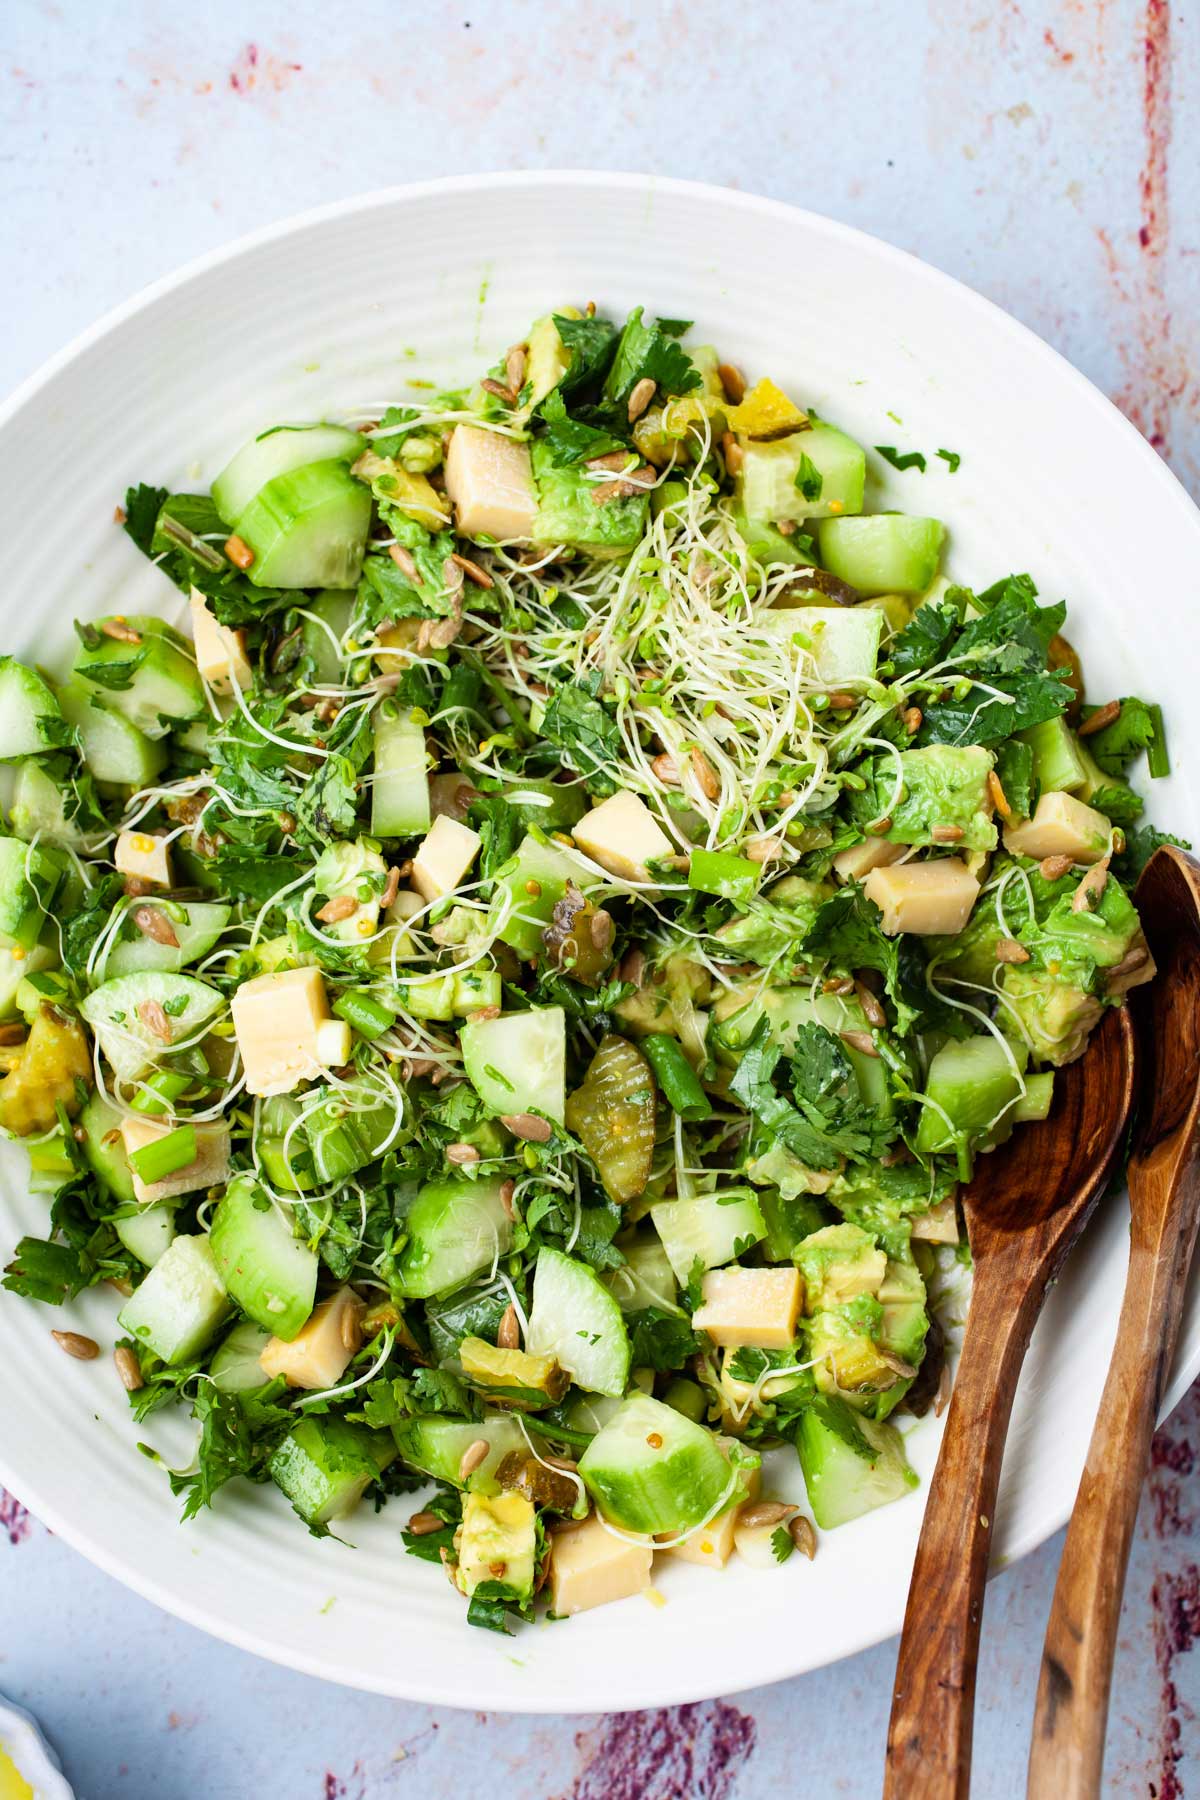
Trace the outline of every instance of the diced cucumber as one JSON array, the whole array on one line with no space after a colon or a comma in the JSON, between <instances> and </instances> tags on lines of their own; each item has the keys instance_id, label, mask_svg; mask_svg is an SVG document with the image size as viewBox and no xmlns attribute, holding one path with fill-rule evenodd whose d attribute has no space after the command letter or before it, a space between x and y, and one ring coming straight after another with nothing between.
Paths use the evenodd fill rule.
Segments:
<instances>
[{"instance_id":1,"label":"diced cucumber","mask_svg":"<svg viewBox=\"0 0 1200 1800\"><path fill-rule=\"evenodd\" d=\"M84 686L71 682L58 691L58 701L64 717L77 733L84 761L91 774L99 782L140 788L152 782L167 763L167 748L162 742L151 739L124 716Z\"/></svg>"},{"instance_id":2,"label":"diced cucumber","mask_svg":"<svg viewBox=\"0 0 1200 1800\"><path fill-rule=\"evenodd\" d=\"M625 1263L602 1277L604 1284L614 1296L623 1312L635 1312L652 1307L673 1311L678 1305L678 1287L669 1259L660 1239L651 1237L624 1247Z\"/></svg>"},{"instance_id":3,"label":"diced cucumber","mask_svg":"<svg viewBox=\"0 0 1200 1800\"><path fill-rule=\"evenodd\" d=\"M932 1059L926 1081L926 1095L935 1104L922 1108L916 1139L916 1150L926 1152L953 1149L960 1138L977 1139L985 1135L1019 1096L1023 1082L1014 1068L1014 1048L1005 1046L989 1033L947 1043ZM951 1121L949 1128L942 1113Z\"/></svg>"},{"instance_id":4,"label":"diced cucumber","mask_svg":"<svg viewBox=\"0 0 1200 1800\"><path fill-rule=\"evenodd\" d=\"M535 956L543 949L542 933L550 923L555 905L563 898L569 879L586 891L590 883L577 865L554 843L543 843L531 834L522 839L514 859L497 872L489 916L489 928L523 957Z\"/></svg>"},{"instance_id":5,"label":"diced cucumber","mask_svg":"<svg viewBox=\"0 0 1200 1800\"><path fill-rule=\"evenodd\" d=\"M403 1294L423 1299L455 1288L508 1252L513 1228L501 1195L503 1183L497 1180L450 1178L427 1183L420 1191L405 1221L408 1239L397 1265Z\"/></svg>"},{"instance_id":6,"label":"diced cucumber","mask_svg":"<svg viewBox=\"0 0 1200 1800\"><path fill-rule=\"evenodd\" d=\"M1024 730L1017 736L1033 750L1035 776L1041 790L1075 792L1086 786L1088 777L1077 740L1062 716L1057 716Z\"/></svg>"},{"instance_id":7,"label":"diced cucumber","mask_svg":"<svg viewBox=\"0 0 1200 1800\"><path fill-rule=\"evenodd\" d=\"M114 1228L118 1237L127 1250L149 1268L153 1268L161 1259L176 1236L175 1209L165 1202L145 1207L135 1215L114 1220Z\"/></svg>"},{"instance_id":8,"label":"diced cucumber","mask_svg":"<svg viewBox=\"0 0 1200 1800\"><path fill-rule=\"evenodd\" d=\"M431 816L424 728L404 709L396 710L393 703L385 702L377 709L374 719L374 772L371 783L371 832L377 837L405 837L425 834L430 828Z\"/></svg>"},{"instance_id":9,"label":"diced cucumber","mask_svg":"<svg viewBox=\"0 0 1200 1800\"><path fill-rule=\"evenodd\" d=\"M526 1439L515 1418L508 1415L491 1416L480 1423L420 1414L393 1427L393 1434L402 1460L436 1480L490 1496L500 1491L494 1472L507 1454L527 1451ZM465 1452L480 1439L488 1445L487 1455L474 1467L464 1482L460 1472Z\"/></svg>"},{"instance_id":10,"label":"diced cucumber","mask_svg":"<svg viewBox=\"0 0 1200 1800\"><path fill-rule=\"evenodd\" d=\"M447 1021L454 1017L454 1006L456 977L452 974L426 976L397 984L396 994L401 1006L415 1018Z\"/></svg>"},{"instance_id":11,"label":"diced cucumber","mask_svg":"<svg viewBox=\"0 0 1200 1800\"><path fill-rule=\"evenodd\" d=\"M58 956L47 946L39 941L24 955L15 956L12 950L0 943L0 1018L9 1020L18 1009L17 996L23 984L35 973L51 969L58 961Z\"/></svg>"},{"instance_id":12,"label":"diced cucumber","mask_svg":"<svg viewBox=\"0 0 1200 1800\"><path fill-rule=\"evenodd\" d=\"M324 1185L341 1182L374 1160L385 1149L405 1142L411 1135L411 1128L398 1121L396 1104L388 1099L380 1100L377 1090L366 1094L354 1084L347 1089L331 1092L326 1102L306 1113L302 1136L293 1133L290 1148L293 1160L307 1141L317 1182Z\"/></svg>"},{"instance_id":13,"label":"diced cucumber","mask_svg":"<svg viewBox=\"0 0 1200 1800\"><path fill-rule=\"evenodd\" d=\"M822 520L818 528L818 545L821 561L827 570L868 597L893 593L916 594L926 590L937 575L945 528L939 520L898 513L883 513L856 517L834 517Z\"/></svg>"},{"instance_id":14,"label":"diced cucumber","mask_svg":"<svg viewBox=\"0 0 1200 1800\"><path fill-rule=\"evenodd\" d=\"M134 1204L135 1196L132 1176L120 1130L123 1114L95 1091L80 1114L77 1123L83 1133L82 1148L84 1158L106 1192L123 1204Z\"/></svg>"},{"instance_id":15,"label":"diced cucumber","mask_svg":"<svg viewBox=\"0 0 1200 1800\"><path fill-rule=\"evenodd\" d=\"M211 902L172 903L169 922L178 940L177 947L165 944L139 932L133 938L119 938L107 953L98 972L106 979L147 971L175 973L203 956L215 946L229 921L232 910L229 905ZM181 911L185 918L176 917Z\"/></svg>"},{"instance_id":16,"label":"diced cucumber","mask_svg":"<svg viewBox=\"0 0 1200 1800\"><path fill-rule=\"evenodd\" d=\"M245 443L211 484L212 499L222 520L232 528L261 489L274 479L312 463L339 460L347 464L356 459L367 445L360 435L342 426L324 424L302 427L284 426L271 429Z\"/></svg>"},{"instance_id":17,"label":"diced cucumber","mask_svg":"<svg viewBox=\"0 0 1200 1800\"><path fill-rule=\"evenodd\" d=\"M466 1017L479 1010L491 1007L499 1007L502 1002L502 977L498 971L475 968L456 975L454 979L454 992L453 1009L456 1016Z\"/></svg>"},{"instance_id":18,"label":"diced cucumber","mask_svg":"<svg viewBox=\"0 0 1200 1800\"><path fill-rule=\"evenodd\" d=\"M1032 1122L1044 1119L1048 1116L1053 1100L1054 1070L1048 1070L1043 1072L1025 1076L1025 1093L1019 1097L1008 1115L1014 1123Z\"/></svg>"},{"instance_id":19,"label":"diced cucumber","mask_svg":"<svg viewBox=\"0 0 1200 1800\"><path fill-rule=\"evenodd\" d=\"M68 747L72 741L71 730L63 718L57 699L49 686L37 672L10 656L0 657L0 761L10 761L57 748Z\"/></svg>"},{"instance_id":20,"label":"diced cucumber","mask_svg":"<svg viewBox=\"0 0 1200 1800\"><path fill-rule=\"evenodd\" d=\"M234 1326L215 1353L209 1365L209 1373L215 1387L222 1393L254 1391L266 1385L268 1379L261 1368L260 1357L273 1335L251 1320L244 1320Z\"/></svg>"},{"instance_id":21,"label":"diced cucumber","mask_svg":"<svg viewBox=\"0 0 1200 1800\"><path fill-rule=\"evenodd\" d=\"M164 737L175 722L200 718L205 712L204 690L193 658L184 638L161 620L151 616L129 616L121 626L136 634L136 643L113 637L94 627L76 657L75 674L81 682L100 691L106 704L152 740Z\"/></svg>"},{"instance_id":22,"label":"diced cucumber","mask_svg":"<svg viewBox=\"0 0 1200 1800\"><path fill-rule=\"evenodd\" d=\"M761 519L750 518L740 504L735 502L730 507L731 522L744 541L749 556L760 565L784 564L798 566L815 566L812 538L802 531L787 535L778 531L773 524Z\"/></svg>"},{"instance_id":23,"label":"diced cucumber","mask_svg":"<svg viewBox=\"0 0 1200 1800\"><path fill-rule=\"evenodd\" d=\"M352 478L344 462L327 460L308 464L273 478L256 493L237 519L237 534L253 552L254 559L246 572L254 584L290 588L348 588L359 580L372 509L371 490Z\"/></svg>"},{"instance_id":24,"label":"diced cucumber","mask_svg":"<svg viewBox=\"0 0 1200 1800\"><path fill-rule=\"evenodd\" d=\"M804 1409L795 1441L814 1518L822 1529L830 1529L903 1497L918 1485L918 1478L908 1464L902 1439L895 1427L860 1416L837 1396L819 1396Z\"/></svg>"},{"instance_id":25,"label":"diced cucumber","mask_svg":"<svg viewBox=\"0 0 1200 1800\"><path fill-rule=\"evenodd\" d=\"M62 1129L58 1126L48 1134L27 1142L29 1165L29 1188L31 1193L55 1194L75 1177L76 1169Z\"/></svg>"},{"instance_id":26,"label":"diced cucumber","mask_svg":"<svg viewBox=\"0 0 1200 1800\"><path fill-rule=\"evenodd\" d=\"M874 679L882 630L883 616L879 609L870 607L827 608L806 606L775 610L766 616L772 626L784 634L797 650L813 658L817 680L830 683Z\"/></svg>"},{"instance_id":27,"label":"diced cucumber","mask_svg":"<svg viewBox=\"0 0 1200 1800\"><path fill-rule=\"evenodd\" d=\"M350 1423L335 1416L308 1416L298 1421L273 1454L268 1465L269 1474L310 1529L350 1514L368 1487L386 1469L397 1453L391 1434Z\"/></svg>"},{"instance_id":28,"label":"diced cucumber","mask_svg":"<svg viewBox=\"0 0 1200 1800\"><path fill-rule=\"evenodd\" d=\"M668 1259L681 1287L686 1285L698 1259L707 1271L736 1259L766 1235L766 1227L756 1196L747 1188L658 1203L650 1208L650 1217L661 1239Z\"/></svg>"},{"instance_id":29,"label":"diced cucumber","mask_svg":"<svg viewBox=\"0 0 1200 1800\"><path fill-rule=\"evenodd\" d=\"M484 1104L497 1114L537 1112L561 1124L565 1108L565 1015L562 1008L536 1008L491 1019L469 1019L459 1031L465 1072Z\"/></svg>"},{"instance_id":30,"label":"diced cucumber","mask_svg":"<svg viewBox=\"0 0 1200 1800\"><path fill-rule=\"evenodd\" d=\"M40 840L78 850L86 846L89 833L67 815L67 795L70 790L61 786L37 760L27 759L18 764L13 785L10 818L13 831L24 841Z\"/></svg>"},{"instance_id":31,"label":"diced cucumber","mask_svg":"<svg viewBox=\"0 0 1200 1800\"><path fill-rule=\"evenodd\" d=\"M296 1236L291 1220L249 1176L239 1176L230 1183L210 1226L210 1242L216 1268L231 1298L252 1320L286 1342L294 1339L313 1311L320 1259Z\"/></svg>"},{"instance_id":32,"label":"diced cucumber","mask_svg":"<svg viewBox=\"0 0 1200 1800\"><path fill-rule=\"evenodd\" d=\"M306 652L313 658L315 679L320 683L333 684L341 678L342 659L336 646L340 645L348 629L356 598L354 590L330 588L317 595L306 610L323 623L317 624L311 616L302 621L302 641Z\"/></svg>"},{"instance_id":33,"label":"diced cucumber","mask_svg":"<svg viewBox=\"0 0 1200 1800\"><path fill-rule=\"evenodd\" d=\"M170 1050L171 1045L144 1021L148 1015L158 1024L157 1008L161 1008L171 1032L171 1042L176 1044L192 1038L225 1006L223 996L216 990L191 976L148 971L124 976L105 982L85 998L79 1010L95 1033L104 1054L119 1081L132 1081L148 1066Z\"/></svg>"},{"instance_id":34,"label":"diced cucumber","mask_svg":"<svg viewBox=\"0 0 1200 1800\"><path fill-rule=\"evenodd\" d=\"M818 423L808 430L774 442L745 444L739 486L740 498L748 518L769 523L781 520L801 521L842 514L853 515L862 511L865 477L865 452L859 444L832 425Z\"/></svg>"},{"instance_id":35,"label":"diced cucumber","mask_svg":"<svg viewBox=\"0 0 1200 1800\"><path fill-rule=\"evenodd\" d=\"M628 1398L579 1459L579 1471L604 1518L628 1531L657 1535L680 1533L699 1524L713 1512L732 1483L731 1470L711 1432L664 1403L640 1393Z\"/></svg>"},{"instance_id":36,"label":"diced cucumber","mask_svg":"<svg viewBox=\"0 0 1200 1800\"><path fill-rule=\"evenodd\" d=\"M548 1245L538 1251L526 1348L531 1354L552 1357L584 1390L619 1397L627 1385L630 1362L630 1344L619 1304L589 1267Z\"/></svg>"},{"instance_id":37,"label":"diced cucumber","mask_svg":"<svg viewBox=\"0 0 1200 1800\"><path fill-rule=\"evenodd\" d=\"M63 853L49 845L30 846L19 838L0 838L0 945L30 953L36 944L46 916L51 910L62 886L67 866Z\"/></svg>"},{"instance_id":38,"label":"diced cucumber","mask_svg":"<svg viewBox=\"0 0 1200 1800\"><path fill-rule=\"evenodd\" d=\"M198 1354L210 1340L230 1310L228 1297L218 1274L207 1237L182 1235L174 1238L117 1316L120 1324L131 1335L170 1365L186 1362Z\"/></svg>"},{"instance_id":39,"label":"diced cucumber","mask_svg":"<svg viewBox=\"0 0 1200 1800\"><path fill-rule=\"evenodd\" d=\"M545 832L559 830L569 832L589 808L589 796L581 783L567 784L550 780L523 777L515 786L506 786L503 795L505 802L516 814L525 827L536 826Z\"/></svg>"}]
</instances>

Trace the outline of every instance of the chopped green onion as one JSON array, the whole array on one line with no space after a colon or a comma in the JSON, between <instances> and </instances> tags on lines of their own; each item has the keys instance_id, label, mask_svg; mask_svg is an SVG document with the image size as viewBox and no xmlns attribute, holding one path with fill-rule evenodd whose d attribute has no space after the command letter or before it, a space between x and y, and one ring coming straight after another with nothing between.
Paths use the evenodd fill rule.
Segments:
<instances>
[{"instance_id":1,"label":"chopped green onion","mask_svg":"<svg viewBox=\"0 0 1200 1800\"><path fill-rule=\"evenodd\" d=\"M364 990L347 990L335 1001L332 1009L335 1015L347 1022L364 1038L372 1041L388 1030L395 1022L395 1013Z\"/></svg>"},{"instance_id":2,"label":"chopped green onion","mask_svg":"<svg viewBox=\"0 0 1200 1800\"><path fill-rule=\"evenodd\" d=\"M710 1101L676 1039L665 1034L652 1034L641 1040L641 1048L657 1079L664 1096L671 1107L685 1122L694 1123L710 1117L712 1109Z\"/></svg>"},{"instance_id":3,"label":"chopped green onion","mask_svg":"<svg viewBox=\"0 0 1200 1800\"><path fill-rule=\"evenodd\" d=\"M196 1127L189 1123L178 1127L138 1150L130 1153L129 1162L142 1181L148 1184L158 1182L195 1162L197 1157Z\"/></svg>"},{"instance_id":4,"label":"chopped green onion","mask_svg":"<svg viewBox=\"0 0 1200 1800\"><path fill-rule=\"evenodd\" d=\"M754 898L762 871L761 866L732 852L697 849L691 852L687 884L692 889L744 904Z\"/></svg>"},{"instance_id":5,"label":"chopped green onion","mask_svg":"<svg viewBox=\"0 0 1200 1800\"><path fill-rule=\"evenodd\" d=\"M142 1114L159 1115L169 1111L171 1102L178 1098L191 1085L193 1076L172 1070L162 1070L148 1077L131 1103L131 1109Z\"/></svg>"},{"instance_id":6,"label":"chopped green onion","mask_svg":"<svg viewBox=\"0 0 1200 1800\"><path fill-rule=\"evenodd\" d=\"M1151 778L1162 778L1170 775L1170 764L1167 747L1162 709L1159 704L1152 704L1147 708L1153 720L1154 734L1147 748L1147 758L1148 770Z\"/></svg>"}]
</instances>

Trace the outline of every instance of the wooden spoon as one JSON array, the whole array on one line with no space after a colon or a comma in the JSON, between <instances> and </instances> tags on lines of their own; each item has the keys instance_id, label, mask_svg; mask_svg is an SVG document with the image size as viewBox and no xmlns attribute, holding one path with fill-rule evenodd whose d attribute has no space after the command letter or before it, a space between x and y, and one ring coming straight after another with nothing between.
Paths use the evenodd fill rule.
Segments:
<instances>
[{"instance_id":1,"label":"wooden spoon","mask_svg":"<svg viewBox=\"0 0 1200 1800\"><path fill-rule=\"evenodd\" d=\"M1150 1444L1174 1352L1200 1214L1200 863L1169 846L1154 854L1135 894L1146 936L1158 965L1158 978L1132 998L1142 1074L1135 1150L1128 1169L1131 1239L1127 1281L1113 1355L1061 1561L1042 1659L1029 1770L1028 1794L1035 1800L1079 1800L1099 1794L1113 1659L1129 1550Z\"/></svg>"},{"instance_id":2,"label":"wooden spoon","mask_svg":"<svg viewBox=\"0 0 1200 1800\"><path fill-rule=\"evenodd\" d=\"M979 1159L963 1203L974 1268L972 1295L952 1398L917 1549L900 1646L886 1756L884 1800L950 1800L969 1792L974 1693L981 1618L1002 1454L1018 1375L1047 1289L1097 1202L1120 1148L1134 1089L1134 1037L1126 1008L1109 1010L1083 1059L1056 1074L1053 1110L1044 1122L1020 1125L1006 1145Z\"/></svg>"}]
</instances>

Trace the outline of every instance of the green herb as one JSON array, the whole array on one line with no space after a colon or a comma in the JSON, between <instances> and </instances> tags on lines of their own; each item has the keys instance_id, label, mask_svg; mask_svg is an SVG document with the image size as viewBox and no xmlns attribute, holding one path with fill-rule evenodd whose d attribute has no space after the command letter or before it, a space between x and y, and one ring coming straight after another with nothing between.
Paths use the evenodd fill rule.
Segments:
<instances>
[{"instance_id":1,"label":"green herb","mask_svg":"<svg viewBox=\"0 0 1200 1800\"><path fill-rule=\"evenodd\" d=\"M782 1564L792 1555L795 1545L787 1529L781 1525L774 1530L770 1539L770 1545L774 1559L777 1563Z\"/></svg>"},{"instance_id":2,"label":"green herb","mask_svg":"<svg viewBox=\"0 0 1200 1800\"><path fill-rule=\"evenodd\" d=\"M823 476L809 457L802 451L794 483L795 487L807 501L814 502L819 500L823 486Z\"/></svg>"},{"instance_id":3,"label":"green herb","mask_svg":"<svg viewBox=\"0 0 1200 1800\"><path fill-rule=\"evenodd\" d=\"M953 474L957 471L961 464L962 459L960 454L954 451L940 448L936 451L936 455L947 463L949 473Z\"/></svg>"},{"instance_id":4,"label":"green herb","mask_svg":"<svg viewBox=\"0 0 1200 1800\"><path fill-rule=\"evenodd\" d=\"M900 453L895 446L875 445L876 452L897 470L903 472L915 467L923 474L926 470L926 458L922 452L916 451Z\"/></svg>"}]
</instances>

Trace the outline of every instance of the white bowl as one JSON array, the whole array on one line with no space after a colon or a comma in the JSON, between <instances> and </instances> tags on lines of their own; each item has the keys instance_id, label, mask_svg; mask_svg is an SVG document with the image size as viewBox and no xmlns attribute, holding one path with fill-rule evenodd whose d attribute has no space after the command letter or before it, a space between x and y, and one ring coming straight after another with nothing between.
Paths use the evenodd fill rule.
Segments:
<instances>
[{"instance_id":1,"label":"white bowl","mask_svg":"<svg viewBox=\"0 0 1200 1800\"><path fill-rule=\"evenodd\" d=\"M925 449L929 473L887 476L872 501L932 512L949 522L952 575L980 586L1011 570L1030 570L1047 596L1071 601L1070 628L1097 696L1138 692L1165 704L1176 770L1200 768L1200 676L1189 587L1200 564L1200 516L1156 455L1096 389L1020 325L946 276L860 233L780 204L713 188L644 177L570 173L457 179L371 195L260 233L156 286L104 320L24 387L0 415L0 476L7 578L0 593L0 646L49 661L68 650L72 616L177 608L174 594L111 522L127 482L187 486L207 481L242 439L265 425L402 399L413 376L472 376L550 307L590 299L617 315L633 304L696 320L696 334L755 376L766 372L864 441ZM507 1639L469 1628L440 1571L401 1553L403 1500L347 1526L357 1550L310 1539L273 1489L226 1490L213 1513L182 1527L163 1474L133 1447L144 1437L179 1464L190 1456L191 1428L160 1415L136 1430L108 1357L87 1365L65 1359L48 1334L61 1321L113 1342L115 1295L100 1289L57 1318L30 1303L0 1295L0 1478L52 1528L104 1568L171 1611L234 1643L313 1674L415 1700L521 1711L630 1708L692 1700L811 1670L897 1630L922 1511L920 1494L823 1537L817 1559L770 1571L663 1569L660 1609L639 1598ZM1073 1258L1037 1332L1010 1433L996 1550L1002 1559L1024 1554L1061 1524L1072 1501L1115 1329L1128 1237L1125 1205L1112 1200ZM22 1232L43 1230L44 1204L25 1195L20 1152L4 1156L0 1260ZM1155 817L1200 839L1196 802L1185 773L1154 787ZM1185 1320L1169 1404L1200 1371L1200 1313ZM913 1431L910 1450L923 1475L935 1460L937 1428L930 1419ZM932 454L939 447L962 454L956 475ZM793 1462L785 1491L802 1491Z\"/></svg>"}]
</instances>

